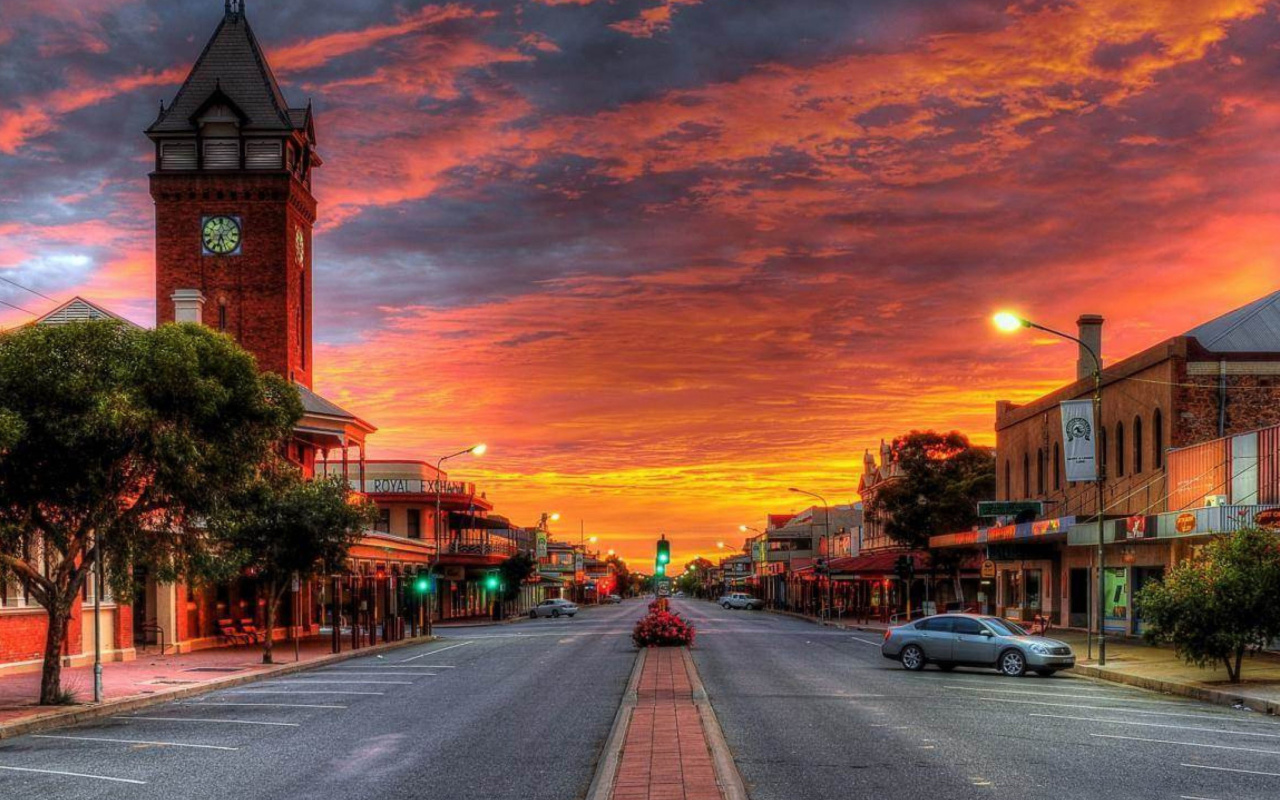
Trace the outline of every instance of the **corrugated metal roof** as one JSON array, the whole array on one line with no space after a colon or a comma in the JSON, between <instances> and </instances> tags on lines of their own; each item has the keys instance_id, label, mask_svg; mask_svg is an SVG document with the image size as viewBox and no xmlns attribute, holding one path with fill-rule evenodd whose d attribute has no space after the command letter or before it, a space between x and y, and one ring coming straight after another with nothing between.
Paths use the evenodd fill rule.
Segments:
<instances>
[{"instance_id":1,"label":"corrugated metal roof","mask_svg":"<svg viewBox=\"0 0 1280 800\"><path fill-rule=\"evenodd\" d=\"M244 14L229 12L224 17L171 104L152 125L147 133L179 133L193 131L191 119L216 92L220 91L248 118L244 127L259 130L293 130L305 122L306 109L290 109Z\"/></svg>"},{"instance_id":2,"label":"corrugated metal roof","mask_svg":"<svg viewBox=\"0 0 1280 800\"><path fill-rule=\"evenodd\" d=\"M1192 329L1186 335L1197 339L1202 346L1213 352L1280 352L1280 290L1271 294Z\"/></svg>"}]
</instances>

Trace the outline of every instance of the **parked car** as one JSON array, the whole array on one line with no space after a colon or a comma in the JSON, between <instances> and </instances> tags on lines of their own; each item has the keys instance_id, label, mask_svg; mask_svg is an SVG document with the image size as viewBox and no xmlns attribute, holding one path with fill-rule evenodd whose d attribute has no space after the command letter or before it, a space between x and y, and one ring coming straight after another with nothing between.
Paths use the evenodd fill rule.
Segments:
<instances>
[{"instance_id":1,"label":"parked car","mask_svg":"<svg viewBox=\"0 0 1280 800\"><path fill-rule=\"evenodd\" d=\"M681 598L685 597L685 593L681 590L682 591L676 591L674 596L677 598Z\"/></svg>"},{"instance_id":2,"label":"parked car","mask_svg":"<svg viewBox=\"0 0 1280 800\"><path fill-rule=\"evenodd\" d=\"M578 611L578 605L564 599L557 598L546 600L531 609L529 613L532 618L545 617L552 617L557 618L561 616L573 617Z\"/></svg>"},{"instance_id":3,"label":"parked car","mask_svg":"<svg viewBox=\"0 0 1280 800\"><path fill-rule=\"evenodd\" d=\"M1059 670L1074 667L1075 658L1070 646L1063 642L1045 637L1032 635L1015 623L998 617L968 614L941 614L886 630L881 648L883 657L900 661L904 668L913 671L922 670L927 663L935 663L941 670L948 671L959 665L995 668L1006 676L1019 677L1029 670L1046 677Z\"/></svg>"},{"instance_id":4,"label":"parked car","mask_svg":"<svg viewBox=\"0 0 1280 800\"><path fill-rule=\"evenodd\" d=\"M718 601L720 605L726 609L738 609L759 610L764 607L764 601L744 593L731 593L723 596Z\"/></svg>"},{"instance_id":5,"label":"parked car","mask_svg":"<svg viewBox=\"0 0 1280 800\"><path fill-rule=\"evenodd\" d=\"M603 600L604 603L609 604L617 604L621 603L621 597L616 594L608 594Z\"/></svg>"}]
</instances>

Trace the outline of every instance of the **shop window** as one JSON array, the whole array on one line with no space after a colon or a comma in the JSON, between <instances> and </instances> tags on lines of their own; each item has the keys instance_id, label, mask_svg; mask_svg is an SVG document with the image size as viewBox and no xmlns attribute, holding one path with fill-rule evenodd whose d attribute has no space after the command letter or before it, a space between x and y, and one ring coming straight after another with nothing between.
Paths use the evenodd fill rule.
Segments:
<instances>
[{"instance_id":1,"label":"shop window","mask_svg":"<svg viewBox=\"0 0 1280 800\"><path fill-rule=\"evenodd\" d=\"M1162 411L1157 407L1153 412L1152 419L1153 461L1153 465L1157 470L1163 467L1164 434L1163 429Z\"/></svg>"},{"instance_id":2,"label":"shop window","mask_svg":"<svg viewBox=\"0 0 1280 800\"><path fill-rule=\"evenodd\" d=\"M1142 421L1140 416L1135 416L1133 423L1132 435L1133 441L1133 474L1137 475L1143 472L1143 434Z\"/></svg>"},{"instance_id":3,"label":"shop window","mask_svg":"<svg viewBox=\"0 0 1280 800\"><path fill-rule=\"evenodd\" d=\"M374 526L374 530L379 532L386 533L390 532L390 508L383 508L378 510L378 517Z\"/></svg>"},{"instance_id":4,"label":"shop window","mask_svg":"<svg viewBox=\"0 0 1280 800\"><path fill-rule=\"evenodd\" d=\"M1027 569L1024 574L1024 583L1025 605L1031 611L1037 612L1041 611L1042 595L1042 569Z\"/></svg>"},{"instance_id":5,"label":"shop window","mask_svg":"<svg viewBox=\"0 0 1280 800\"><path fill-rule=\"evenodd\" d=\"M421 538L421 509L407 509L407 534L408 538L415 539Z\"/></svg>"}]
</instances>

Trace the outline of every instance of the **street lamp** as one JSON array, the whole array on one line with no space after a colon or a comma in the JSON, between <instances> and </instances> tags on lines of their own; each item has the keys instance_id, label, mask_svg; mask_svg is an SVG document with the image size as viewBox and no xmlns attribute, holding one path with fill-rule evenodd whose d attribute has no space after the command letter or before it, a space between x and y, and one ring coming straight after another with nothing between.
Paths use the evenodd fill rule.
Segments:
<instances>
[{"instance_id":1,"label":"street lamp","mask_svg":"<svg viewBox=\"0 0 1280 800\"><path fill-rule=\"evenodd\" d=\"M829 506L825 498L816 493L792 487L788 491L805 495L818 499L822 502L824 509L824 535L823 539L825 547L828 571L827 578L827 605L829 615L834 607L833 596L833 588L829 572L831 557Z\"/></svg>"},{"instance_id":2,"label":"street lamp","mask_svg":"<svg viewBox=\"0 0 1280 800\"><path fill-rule=\"evenodd\" d=\"M429 557L427 574L429 582L440 554L441 524L443 482L441 478L441 470L444 462L453 458L467 454L482 456L487 450L487 444L479 443L468 448L439 458L436 465L435 489L436 501L435 516L433 522L435 537L436 557L433 561ZM426 617L426 632L429 637L432 633L432 623L433 609L429 608ZM434 604L435 597L429 599Z\"/></svg>"},{"instance_id":3,"label":"street lamp","mask_svg":"<svg viewBox=\"0 0 1280 800\"><path fill-rule=\"evenodd\" d=\"M1103 519L1104 511L1104 481L1105 475L1102 436L1094 433L1095 447L1097 506L1097 550L1098 576L1096 605L1098 648L1098 666L1105 666L1106 660L1104 627L1105 563ZM1101 398L1102 384L1102 366L1099 356L1092 347L1077 337L1030 321L1008 312L998 312L992 320L999 330L1006 332L1016 331L1020 328L1030 328L1048 333L1076 343L1089 354L1094 364L1094 385L1093 400L1095 415L1095 426L1101 428L1103 423Z\"/></svg>"}]
</instances>

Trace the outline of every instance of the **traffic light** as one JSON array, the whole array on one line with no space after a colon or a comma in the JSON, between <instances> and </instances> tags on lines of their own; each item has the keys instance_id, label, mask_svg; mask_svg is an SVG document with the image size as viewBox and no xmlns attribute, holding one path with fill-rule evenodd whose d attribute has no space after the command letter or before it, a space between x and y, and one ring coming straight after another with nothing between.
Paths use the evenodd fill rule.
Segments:
<instances>
[{"instance_id":1,"label":"traffic light","mask_svg":"<svg viewBox=\"0 0 1280 800\"><path fill-rule=\"evenodd\" d=\"M431 591L432 580L425 574L420 574L416 576L413 585L414 591L419 594L425 594Z\"/></svg>"},{"instance_id":2,"label":"traffic light","mask_svg":"<svg viewBox=\"0 0 1280 800\"><path fill-rule=\"evenodd\" d=\"M500 579L497 573L488 573L485 578L484 583L485 589L492 592L497 591L500 587Z\"/></svg>"},{"instance_id":3,"label":"traffic light","mask_svg":"<svg viewBox=\"0 0 1280 800\"><path fill-rule=\"evenodd\" d=\"M655 568L655 575L660 576L665 576L666 572L666 566L662 563L658 563Z\"/></svg>"},{"instance_id":4,"label":"traffic light","mask_svg":"<svg viewBox=\"0 0 1280 800\"><path fill-rule=\"evenodd\" d=\"M657 544L657 551L656 562L660 565L664 565L670 562L670 544L663 536Z\"/></svg>"}]
</instances>

